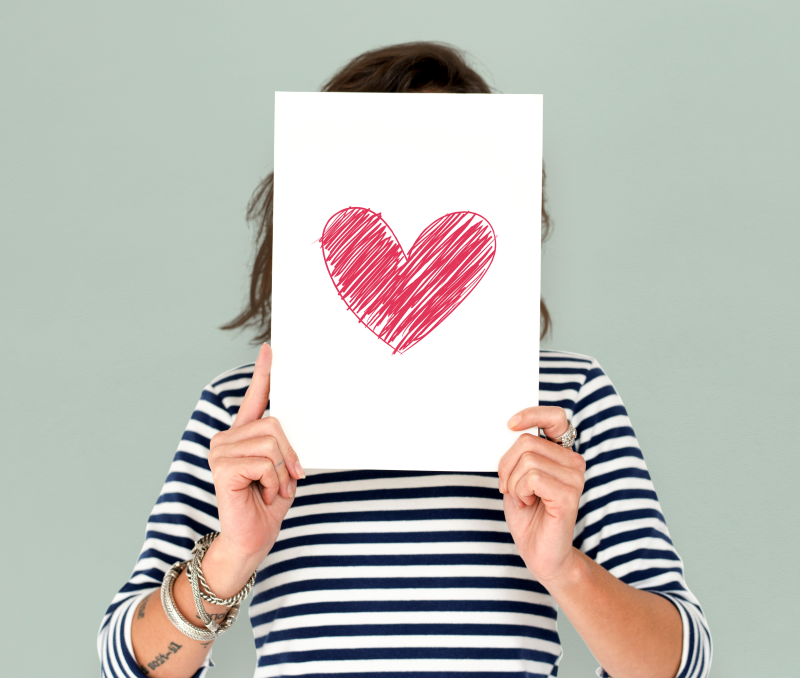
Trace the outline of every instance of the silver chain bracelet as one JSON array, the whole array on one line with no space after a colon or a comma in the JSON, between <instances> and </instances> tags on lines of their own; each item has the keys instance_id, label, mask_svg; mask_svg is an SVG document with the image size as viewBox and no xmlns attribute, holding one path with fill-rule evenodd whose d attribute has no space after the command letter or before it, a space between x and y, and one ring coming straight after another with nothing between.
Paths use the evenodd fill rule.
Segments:
<instances>
[{"instance_id":1,"label":"silver chain bracelet","mask_svg":"<svg viewBox=\"0 0 800 678\"><path fill-rule=\"evenodd\" d=\"M255 582L257 571L256 569L240 592L230 598L220 599L211 591L202 573L201 562L210 545L220 533L212 532L199 539L192 550L193 558L189 560L176 562L165 575L161 589L162 605L168 618L177 629L192 639L203 641L213 640L231 627L237 618L241 603L249 594ZM180 574L185 565L198 615L207 629L199 628L184 618L175 604L173 593L174 582ZM203 605L203 599L210 603L231 608L220 624L207 613Z\"/></svg>"},{"instance_id":2,"label":"silver chain bracelet","mask_svg":"<svg viewBox=\"0 0 800 678\"><path fill-rule=\"evenodd\" d=\"M201 598L209 603L221 606L230 607L240 604L249 594L256 580L257 568L243 588L235 595L226 599L219 599L210 589L201 570L201 561L213 541L220 533L212 532L198 540L192 550L193 558L189 563L187 573L192 583L193 591L197 590Z\"/></svg>"}]
</instances>

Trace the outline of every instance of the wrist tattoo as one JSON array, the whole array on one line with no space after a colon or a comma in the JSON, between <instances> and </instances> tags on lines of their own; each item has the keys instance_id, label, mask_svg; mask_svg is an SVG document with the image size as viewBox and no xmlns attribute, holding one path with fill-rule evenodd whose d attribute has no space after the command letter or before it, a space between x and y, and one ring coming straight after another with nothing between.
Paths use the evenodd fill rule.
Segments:
<instances>
[{"instance_id":1,"label":"wrist tattoo","mask_svg":"<svg viewBox=\"0 0 800 678\"><path fill-rule=\"evenodd\" d=\"M150 596L148 595L142 602L139 607L137 613L137 619L143 619L145 616L145 608Z\"/></svg>"},{"instance_id":2,"label":"wrist tattoo","mask_svg":"<svg viewBox=\"0 0 800 678\"><path fill-rule=\"evenodd\" d=\"M161 653L155 657L153 661L147 663L147 667L151 670L154 670L166 662L172 654L176 653L183 646L173 642L171 642L166 653ZM145 675L149 673L143 666L139 666Z\"/></svg>"},{"instance_id":3,"label":"wrist tattoo","mask_svg":"<svg viewBox=\"0 0 800 678\"><path fill-rule=\"evenodd\" d=\"M211 619L216 621L220 621L224 620L227 616L227 612L223 613L208 613ZM202 619L199 614L195 617L202 621Z\"/></svg>"}]
</instances>

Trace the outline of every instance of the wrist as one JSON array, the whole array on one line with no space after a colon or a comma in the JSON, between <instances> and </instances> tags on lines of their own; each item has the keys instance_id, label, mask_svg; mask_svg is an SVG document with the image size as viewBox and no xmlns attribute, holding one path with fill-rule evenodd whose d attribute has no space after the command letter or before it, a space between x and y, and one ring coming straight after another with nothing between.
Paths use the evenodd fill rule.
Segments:
<instances>
[{"instance_id":1,"label":"wrist","mask_svg":"<svg viewBox=\"0 0 800 678\"><path fill-rule=\"evenodd\" d=\"M537 577L538 581L543 585L554 598L558 599L559 595L570 590L574 590L580 587L586 580L590 573L585 561L583 554L573 546L568 556L559 568L550 575L545 577Z\"/></svg>"},{"instance_id":2,"label":"wrist","mask_svg":"<svg viewBox=\"0 0 800 678\"><path fill-rule=\"evenodd\" d=\"M247 583L266 555L256 554L246 555L238 553L229 547L222 534L210 544L202 560L202 571L210 589L219 598L228 598L237 594Z\"/></svg>"}]
</instances>

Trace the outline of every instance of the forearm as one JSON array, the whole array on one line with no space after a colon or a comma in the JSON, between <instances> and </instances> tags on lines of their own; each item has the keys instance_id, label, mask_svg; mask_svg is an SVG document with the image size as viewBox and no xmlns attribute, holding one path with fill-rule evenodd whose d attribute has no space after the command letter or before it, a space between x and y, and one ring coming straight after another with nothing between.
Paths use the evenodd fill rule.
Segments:
<instances>
[{"instance_id":1,"label":"forearm","mask_svg":"<svg viewBox=\"0 0 800 678\"><path fill-rule=\"evenodd\" d=\"M584 554L574 548L573 566L553 581L541 582L548 590L606 671L614 678L675 678L680 664L682 645L682 624L680 615L674 605L659 595L636 589L622 582Z\"/></svg>"},{"instance_id":2,"label":"forearm","mask_svg":"<svg viewBox=\"0 0 800 678\"><path fill-rule=\"evenodd\" d=\"M152 593L140 603L133 617L131 638L137 663L145 676L156 678L189 678L194 675L206 659L213 641L197 641L186 636L177 629L167 617L161 602L160 589ZM203 559L203 572L213 592L221 597L228 597L237 593L244 585L257 565L248 568L251 564L231 557L215 542L211 546ZM185 569L173 584L174 601L184 618L199 628L205 628L197 612L188 576ZM228 612L228 608L203 602L206 612L221 621Z\"/></svg>"}]
</instances>

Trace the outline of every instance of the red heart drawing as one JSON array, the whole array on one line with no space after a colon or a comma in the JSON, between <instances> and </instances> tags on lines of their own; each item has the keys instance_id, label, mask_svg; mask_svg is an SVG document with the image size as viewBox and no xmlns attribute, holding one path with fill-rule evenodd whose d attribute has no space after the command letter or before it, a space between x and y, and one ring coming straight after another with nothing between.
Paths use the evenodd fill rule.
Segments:
<instances>
[{"instance_id":1,"label":"red heart drawing","mask_svg":"<svg viewBox=\"0 0 800 678\"><path fill-rule=\"evenodd\" d=\"M496 237L490 222L476 213L464 211L446 214L429 225L419 236L407 254L382 216L366 208L349 207L334 214L326 223L320 242L327 270L340 296L355 316L379 338L394 349L393 353L403 353L424 338L459 306L478 284L492 264L496 248Z\"/></svg>"}]
</instances>

